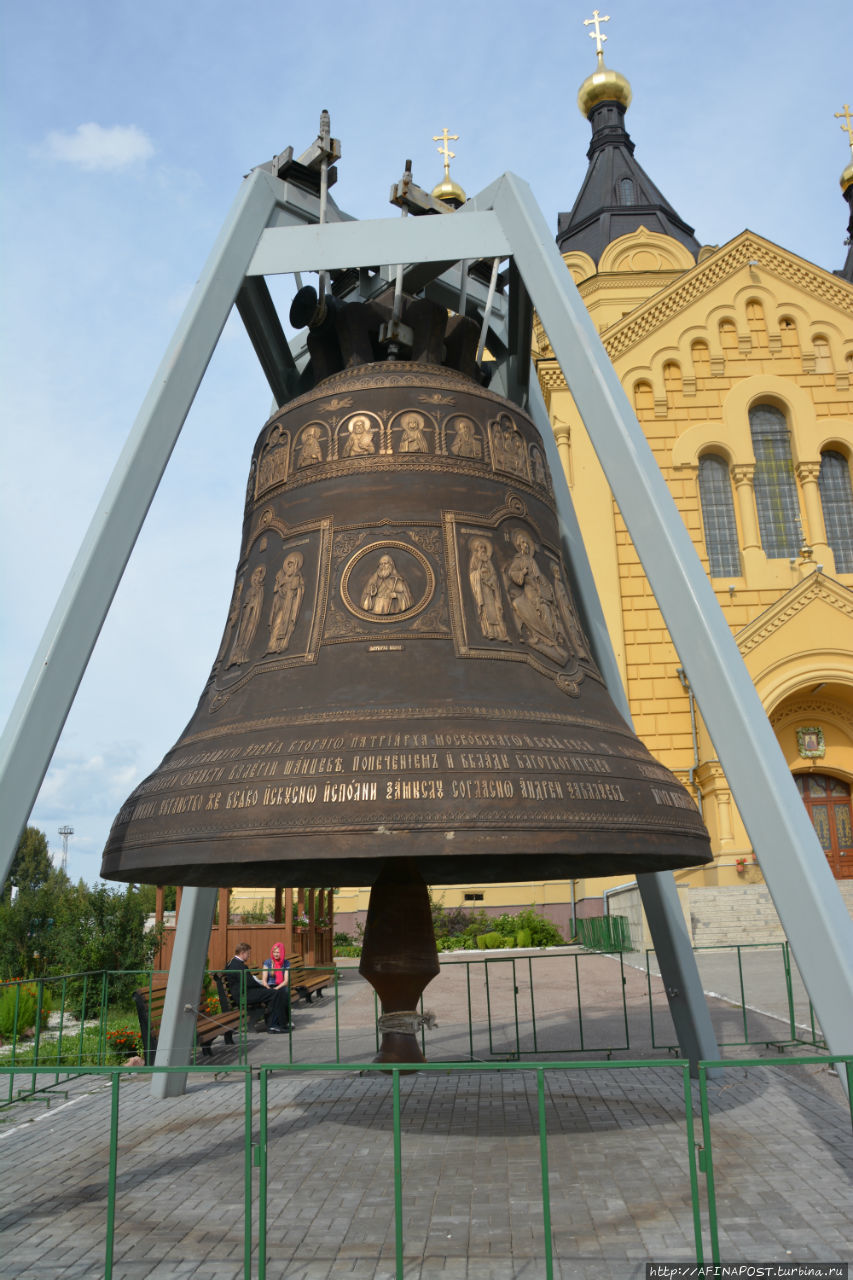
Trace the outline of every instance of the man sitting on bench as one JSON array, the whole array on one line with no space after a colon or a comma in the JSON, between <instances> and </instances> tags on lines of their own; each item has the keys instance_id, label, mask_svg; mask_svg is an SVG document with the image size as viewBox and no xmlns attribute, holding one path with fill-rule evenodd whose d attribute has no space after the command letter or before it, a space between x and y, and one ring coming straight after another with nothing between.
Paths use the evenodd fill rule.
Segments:
<instances>
[{"instance_id":1,"label":"man sitting on bench","mask_svg":"<svg viewBox=\"0 0 853 1280\"><path fill-rule=\"evenodd\" d=\"M231 998L236 1007L240 1007L241 997L245 982L245 998L247 1010L258 1005L263 1005L268 1031L280 1032L289 1028L289 991L287 987L276 989L269 988L259 981L249 970L247 962L252 948L248 943L242 942L235 947L235 954L226 966L224 975ZM246 971L245 979L241 978L242 971Z\"/></svg>"}]
</instances>

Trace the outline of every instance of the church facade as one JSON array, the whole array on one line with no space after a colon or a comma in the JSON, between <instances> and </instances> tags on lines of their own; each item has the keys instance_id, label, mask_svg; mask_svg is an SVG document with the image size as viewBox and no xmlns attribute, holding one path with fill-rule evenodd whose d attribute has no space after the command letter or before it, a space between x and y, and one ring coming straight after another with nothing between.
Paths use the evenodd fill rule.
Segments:
<instances>
[{"instance_id":1,"label":"church facade","mask_svg":"<svg viewBox=\"0 0 853 1280\"><path fill-rule=\"evenodd\" d=\"M598 71L583 86L578 100L592 127L588 172L571 213L560 214L557 241L691 536L820 838L835 878L853 881L853 489L853 249L840 272L825 270L747 230L722 247L703 247L639 166L625 122L631 87L599 59ZM656 756L680 777L702 809L716 855L712 867L676 873L679 882L701 887L761 881L750 841L686 677L587 434L542 328L535 333L535 362L639 736ZM581 911L598 911L607 882L584 881L574 887ZM841 177L845 196L853 195L853 166Z\"/></svg>"}]
</instances>

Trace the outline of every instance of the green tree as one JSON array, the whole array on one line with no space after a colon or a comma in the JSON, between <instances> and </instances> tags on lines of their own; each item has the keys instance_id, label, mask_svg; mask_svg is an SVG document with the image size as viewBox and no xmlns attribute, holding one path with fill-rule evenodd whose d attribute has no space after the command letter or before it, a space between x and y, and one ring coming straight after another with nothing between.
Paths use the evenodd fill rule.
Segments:
<instances>
[{"instance_id":1,"label":"green tree","mask_svg":"<svg viewBox=\"0 0 853 1280\"><path fill-rule=\"evenodd\" d=\"M62 899L69 886L67 876L53 867L49 857L46 837L38 828L27 827L19 842L9 875L0 897L0 977L7 979L38 976L53 971L58 957L57 923Z\"/></svg>"},{"instance_id":2,"label":"green tree","mask_svg":"<svg viewBox=\"0 0 853 1280\"><path fill-rule=\"evenodd\" d=\"M36 827L27 826L19 841L6 882L2 890L2 900L7 901L11 899L13 889L22 890L38 890L48 882L54 869L49 856L47 839L44 833Z\"/></svg>"},{"instance_id":3,"label":"green tree","mask_svg":"<svg viewBox=\"0 0 853 1280\"><path fill-rule=\"evenodd\" d=\"M138 889L145 914L154 914L156 909L156 886L147 884L138 885ZM167 885L164 889L164 911L173 911L176 907L176 887Z\"/></svg>"},{"instance_id":4,"label":"green tree","mask_svg":"<svg viewBox=\"0 0 853 1280\"><path fill-rule=\"evenodd\" d=\"M110 980L110 1001L129 999L133 989L140 985L140 973L148 969L159 942L159 933L155 930L144 932L146 912L144 894L133 884L121 889L100 885L90 889L82 882L67 892L59 908L57 959L59 967L53 972L79 974L101 971L128 971L128 977ZM69 987L69 997L75 1004L82 996L83 980L76 980ZM89 983L91 997L100 999L99 995Z\"/></svg>"}]
</instances>

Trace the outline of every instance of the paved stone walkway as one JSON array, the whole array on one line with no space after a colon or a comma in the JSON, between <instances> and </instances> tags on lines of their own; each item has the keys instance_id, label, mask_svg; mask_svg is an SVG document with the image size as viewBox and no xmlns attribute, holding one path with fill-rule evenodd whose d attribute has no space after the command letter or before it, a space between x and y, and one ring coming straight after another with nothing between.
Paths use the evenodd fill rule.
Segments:
<instances>
[{"instance_id":1,"label":"paved stone walkway","mask_svg":"<svg viewBox=\"0 0 853 1280\"><path fill-rule=\"evenodd\" d=\"M541 1280L546 1276L536 1073L528 1070L493 1072L473 1069L401 1077L403 1251L405 1280ZM632 1280L643 1277L646 1260L696 1261L682 1077L678 1067L596 1068L556 1050L576 1067L547 1069L545 1100L555 1277L559 1280ZM391 1280L395 1275L392 1085L389 1077L356 1071L294 1073L288 1070L289 1038L258 1035L251 1038L253 1141L259 1141L260 1063L276 1066L269 1077L267 1275L272 1280ZM709 1086L722 1259L727 1262L853 1261L853 1131L841 1085L831 1068L794 1063L770 1047L758 1068L731 1065ZM147 1073L121 1077L114 1277L118 1280L235 1280L243 1275L245 1078L215 1070L238 1056L217 1047L208 1072L192 1076L185 1097L153 1102ZM48 1109L42 1095L0 1113L0 1181L3 1193L0 1276L24 1280L76 1280L104 1275L110 1099L109 1081L91 1075L63 1085ZM625 1017L612 1003L622 979L617 961L589 956L590 1042L613 1040ZM370 993L353 973L340 984L339 1033L345 1051L365 1062L373 1053ZM448 974L437 994L442 1027L427 1040L433 1061L454 1045L468 1058L464 969ZM294 1059L303 1062L334 1059L334 1004L328 1000L296 1008ZM566 1013L573 995L564 974L534 987L540 1034L564 1045L579 1032ZM492 1038L515 1048L514 984L507 978L499 996L514 1009ZM259 1169L252 1169L252 1276L258 1276ZM710 1261L705 1177L699 1174L705 1256ZM725 1027L731 1008L715 1001L714 1020ZM481 978L472 981L474 1005L485 998ZM646 976L626 968L626 982L646 984ZM698 1090L693 1086L694 1113L700 1142Z\"/></svg>"}]
</instances>

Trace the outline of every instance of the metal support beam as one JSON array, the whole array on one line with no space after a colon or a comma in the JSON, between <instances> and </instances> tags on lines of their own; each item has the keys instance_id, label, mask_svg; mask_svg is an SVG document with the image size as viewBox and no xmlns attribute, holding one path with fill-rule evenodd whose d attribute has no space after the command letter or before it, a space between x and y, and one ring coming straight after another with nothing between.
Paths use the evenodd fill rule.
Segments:
<instances>
[{"instance_id":1,"label":"metal support beam","mask_svg":"<svg viewBox=\"0 0 853 1280\"><path fill-rule=\"evenodd\" d=\"M247 275L266 275L325 269L343 269L356 266L377 266L439 261L454 262L463 257L506 257L511 250L505 235L493 213L484 210L460 220L450 217L396 218L361 222L353 221L321 226L271 227L264 232L252 257Z\"/></svg>"},{"instance_id":2,"label":"metal support beam","mask_svg":"<svg viewBox=\"0 0 853 1280\"><path fill-rule=\"evenodd\" d=\"M289 347L269 290L263 277L252 277L245 280L236 298L236 305L258 359L272 391L278 408L291 399L298 374L297 365Z\"/></svg>"},{"instance_id":3,"label":"metal support beam","mask_svg":"<svg viewBox=\"0 0 853 1280\"><path fill-rule=\"evenodd\" d=\"M214 887L186 887L182 895L154 1066L188 1066L191 1058L198 1010L214 913L219 890ZM179 1096L186 1091L187 1074L177 1071L154 1073L151 1085L151 1097L160 1099Z\"/></svg>"},{"instance_id":4,"label":"metal support beam","mask_svg":"<svg viewBox=\"0 0 853 1280\"><path fill-rule=\"evenodd\" d=\"M691 1074L698 1077L698 1062L719 1059L720 1055L689 934L682 913L673 874L669 871L637 875L637 881L682 1056L690 1062ZM632 725L630 710L582 536L535 370L530 368L530 412L542 436L551 472L565 560L569 569L571 584L595 659L616 707L628 724Z\"/></svg>"}]
</instances>

